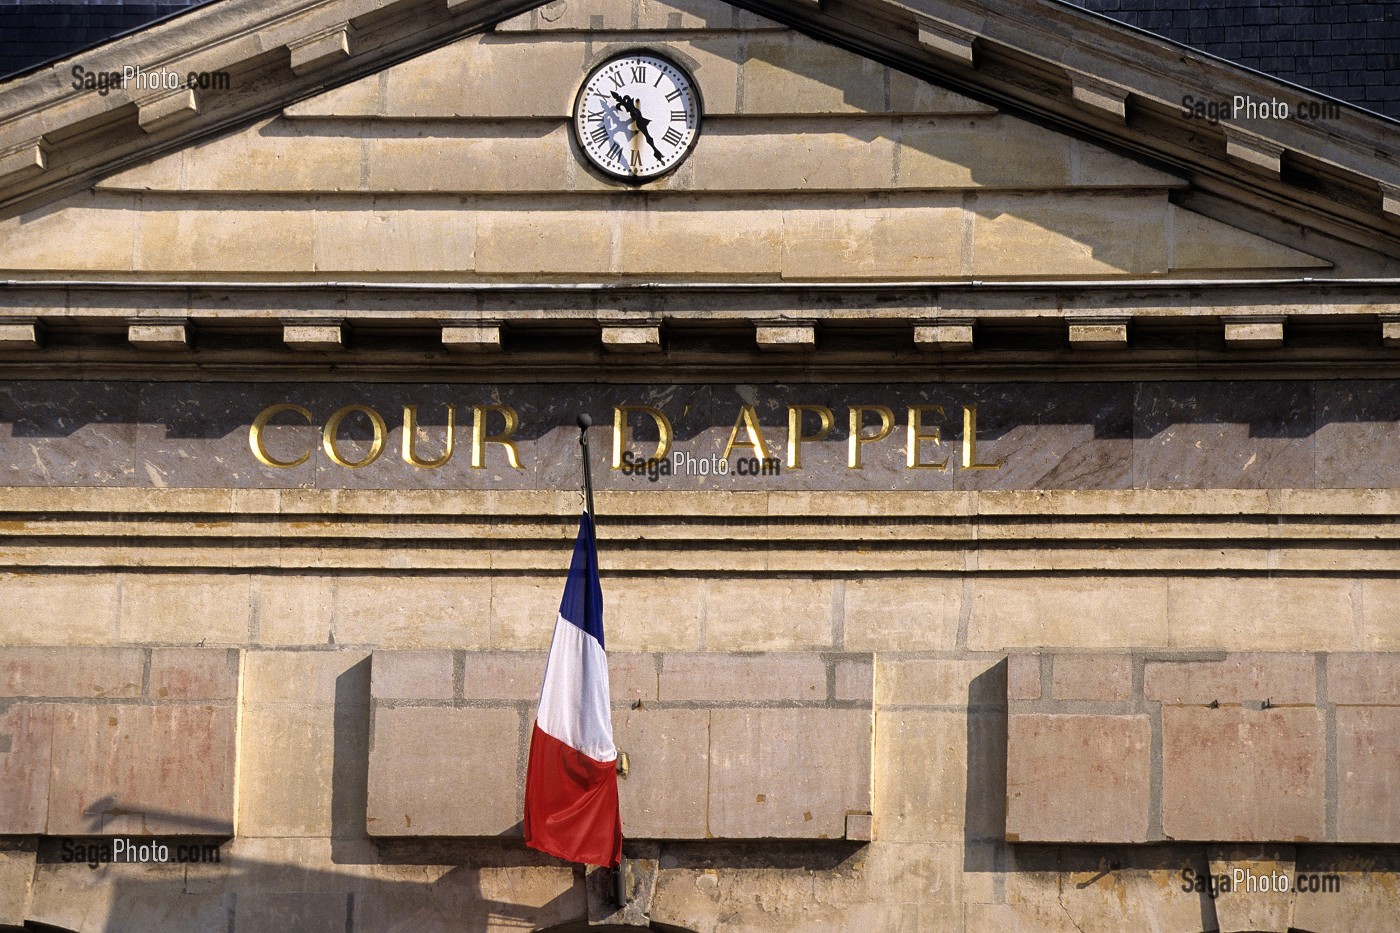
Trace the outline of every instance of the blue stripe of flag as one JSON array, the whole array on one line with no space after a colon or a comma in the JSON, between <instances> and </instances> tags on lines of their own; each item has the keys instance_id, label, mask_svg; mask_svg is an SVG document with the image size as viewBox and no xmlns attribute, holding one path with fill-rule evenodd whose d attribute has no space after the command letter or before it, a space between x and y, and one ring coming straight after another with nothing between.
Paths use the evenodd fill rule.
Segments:
<instances>
[{"instance_id":1,"label":"blue stripe of flag","mask_svg":"<svg viewBox=\"0 0 1400 933\"><path fill-rule=\"evenodd\" d=\"M562 617L594 637L601 647L605 647L602 620L602 596L597 564L596 546L591 515L585 511L581 516L579 530L559 612Z\"/></svg>"}]
</instances>

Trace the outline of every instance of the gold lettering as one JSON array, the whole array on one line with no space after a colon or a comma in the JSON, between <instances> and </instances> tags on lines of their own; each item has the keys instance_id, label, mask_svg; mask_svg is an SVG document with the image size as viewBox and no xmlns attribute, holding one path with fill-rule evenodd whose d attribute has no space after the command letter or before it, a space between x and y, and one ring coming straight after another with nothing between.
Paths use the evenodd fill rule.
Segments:
<instances>
[{"instance_id":1,"label":"gold lettering","mask_svg":"<svg viewBox=\"0 0 1400 933\"><path fill-rule=\"evenodd\" d=\"M310 447L300 457L289 461L276 460L264 447L263 434L271 418L284 411L293 411L305 418L308 424L312 423L312 416L308 409L299 405L288 403L271 405L258 414L251 425L249 435L249 446L256 459L266 466L278 468L292 468L306 462L312 453Z\"/></svg>"},{"instance_id":2,"label":"gold lettering","mask_svg":"<svg viewBox=\"0 0 1400 933\"><path fill-rule=\"evenodd\" d=\"M935 413L940 416L944 415L944 407L936 405L909 405L908 410L908 432L907 465L908 469L946 469L947 460L935 463L923 463L920 456L920 446L922 441L929 440L936 446L941 445L941 435L939 427L933 427L931 433L924 433L923 415L927 412Z\"/></svg>"},{"instance_id":3,"label":"gold lettering","mask_svg":"<svg viewBox=\"0 0 1400 933\"><path fill-rule=\"evenodd\" d=\"M504 405L485 405L473 407L473 430L472 469L484 468L485 448L486 443L497 443L505 448L509 465L516 469L523 469L515 443L509 439L518 428L518 415L513 407ZM504 429L498 434L490 435L486 433L487 416L493 412L501 414L505 422Z\"/></svg>"},{"instance_id":4,"label":"gold lettering","mask_svg":"<svg viewBox=\"0 0 1400 933\"><path fill-rule=\"evenodd\" d=\"M894 416L891 409L881 404L871 406L849 406L850 427L848 465L849 469L863 469L861 459L861 445L879 441L889 436L894 427ZM868 436L862 434L863 417L866 412L875 412L880 416L881 426L876 434Z\"/></svg>"},{"instance_id":5,"label":"gold lettering","mask_svg":"<svg viewBox=\"0 0 1400 933\"><path fill-rule=\"evenodd\" d=\"M358 469L369 465L375 461L382 452L387 431L384 420L376 410L363 405L353 404L342 407L330 416L323 429L323 448L332 461L343 467ZM373 431L373 437L368 453L358 461L347 461L340 453L337 446L337 437L339 428L344 418L355 412L363 413L369 418Z\"/></svg>"},{"instance_id":6,"label":"gold lettering","mask_svg":"<svg viewBox=\"0 0 1400 933\"><path fill-rule=\"evenodd\" d=\"M977 420L977 405L968 406L964 404L963 452L962 457L962 468L973 470L981 470L1000 469L1006 461L1005 456L993 463L978 463L976 446Z\"/></svg>"},{"instance_id":7,"label":"gold lettering","mask_svg":"<svg viewBox=\"0 0 1400 933\"><path fill-rule=\"evenodd\" d=\"M801 458L801 444L805 442L816 442L825 438L834 427L834 415L830 408L820 405L795 405L788 408L789 425L787 466L791 469L802 469ZM802 435L801 430L803 414L809 411L814 412L819 416L821 427L816 435Z\"/></svg>"},{"instance_id":8,"label":"gold lettering","mask_svg":"<svg viewBox=\"0 0 1400 933\"><path fill-rule=\"evenodd\" d=\"M752 405L744 404L741 408L723 452L721 460L727 461L734 447L746 447L754 450L759 458L766 460L769 455L755 409ZM738 438L741 425L749 436L747 442Z\"/></svg>"},{"instance_id":9,"label":"gold lettering","mask_svg":"<svg viewBox=\"0 0 1400 933\"><path fill-rule=\"evenodd\" d=\"M448 405L445 447L443 454L438 458L430 460L422 460L416 454L415 449L417 426L417 405L404 405L402 443L402 457L405 462L419 468L438 468L446 464L453 455L455 439L455 414L452 406Z\"/></svg>"},{"instance_id":10,"label":"gold lettering","mask_svg":"<svg viewBox=\"0 0 1400 933\"><path fill-rule=\"evenodd\" d=\"M653 407L641 405L615 406L611 469L621 469L623 452L629 445L628 415L635 413L643 413L649 415L657 425L659 436L656 451L649 460L658 461L667 456L673 443L673 428L666 416L659 410Z\"/></svg>"}]
</instances>

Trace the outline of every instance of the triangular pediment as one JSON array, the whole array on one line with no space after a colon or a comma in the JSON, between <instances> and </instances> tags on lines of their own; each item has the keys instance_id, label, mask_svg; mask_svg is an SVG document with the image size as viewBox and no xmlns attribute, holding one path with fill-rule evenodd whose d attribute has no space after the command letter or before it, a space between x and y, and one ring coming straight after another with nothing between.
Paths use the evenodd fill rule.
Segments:
<instances>
[{"instance_id":1,"label":"triangular pediment","mask_svg":"<svg viewBox=\"0 0 1400 933\"><path fill-rule=\"evenodd\" d=\"M282 106L250 122L103 174L81 191L31 204L0 221L0 266L15 277L212 277L510 282L1112 280L1319 276L1357 277L1393 274L1394 260L1328 222L1312 227L1201 180L1205 175L973 92L966 79L924 77L720 0L555 0ZM586 71L614 52L636 47L662 52L691 72L702 92L705 112L699 143L676 172L641 187L624 186L589 169L572 134L569 115ZM353 28L340 36L346 49L360 40Z\"/></svg>"},{"instance_id":2,"label":"triangular pediment","mask_svg":"<svg viewBox=\"0 0 1400 933\"><path fill-rule=\"evenodd\" d=\"M108 175L87 190L0 221L0 265L17 276L118 274L170 278L201 274L307 280L346 278L464 281L946 281L972 279L1119 279L1381 273L1388 260L1195 190L1189 175L825 42L719 0L559 0L282 108L277 114ZM702 91L705 113L699 144L677 171L638 189L589 170L571 133L570 114L581 79L596 62L630 46L660 51L690 71Z\"/></svg>"}]
</instances>

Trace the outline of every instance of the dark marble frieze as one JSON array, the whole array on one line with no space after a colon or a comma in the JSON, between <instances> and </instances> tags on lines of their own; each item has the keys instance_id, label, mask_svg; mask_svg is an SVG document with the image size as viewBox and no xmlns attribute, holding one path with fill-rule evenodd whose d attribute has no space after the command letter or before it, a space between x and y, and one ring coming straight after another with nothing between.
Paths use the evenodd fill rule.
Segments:
<instances>
[{"instance_id":1,"label":"dark marble frieze","mask_svg":"<svg viewBox=\"0 0 1400 933\"><path fill-rule=\"evenodd\" d=\"M591 414L596 484L600 489L669 490L888 490L1395 487L1400 481L1400 393L1391 381L1293 381L958 384L654 385L207 383L12 381L0 387L0 485L244 488L568 489L578 484L576 414ZM632 474L608 468L613 452L615 406L650 406L667 416L674 438L667 466ZM757 454L749 446L734 449L728 475L716 475L718 458L738 423L737 440L750 441L742 413L750 406L777 470L740 472L739 461ZM790 406L824 406L833 416L828 435L801 443L801 469L790 465ZM659 432L652 416L638 410L630 415L627 450L640 462L655 452ZM861 468L851 469L850 407L864 405L863 434L878 434L884 405L894 422L886 438L860 444ZM250 427L259 414L274 405L297 405L270 418L260 440L268 460L300 464L283 468L261 463L250 445ZM910 469L907 442L910 406L923 406L919 463L946 467ZM403 459L404 406L416 406L415 459L439 466L414 466ZM519 419L509 437L521 466L513 467L506 445L489 440L507 430L507 407ZM801 418L803 436L820 433L821 411L809 407ZM343 415L329 450L323 426L345 406L360 406ZM975 446L965 442L964 429L970 411L976 412ZM382 418L379 455L371 460L377 429L366 408ZM454 422L452 455L444 458L449 408ZM483 443L474 443L474 415L484 413Z\"/></svg>"}]
</instances>

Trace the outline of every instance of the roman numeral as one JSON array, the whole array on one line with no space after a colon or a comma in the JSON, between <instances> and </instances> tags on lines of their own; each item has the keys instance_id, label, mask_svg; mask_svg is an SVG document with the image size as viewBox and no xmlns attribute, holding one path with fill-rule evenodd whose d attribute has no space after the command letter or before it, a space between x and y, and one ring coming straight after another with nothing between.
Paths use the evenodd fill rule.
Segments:
<instances>
[{"instance_id":1,"label":"roman numeral","mask_svg":"<svg viewBox=\"0 0 1400 933\"><path fill-rule=\"evenodd\" d=\"M603 111L599 111L588 114L588 120L591 122L602 123L604 116Z\"/></svg>"},{"instance_id":2,"label":"roman numeral","mask_svg":"<svg viewBox=\"0 0 1400 933\"><path fill-rule=\"evenodd\" d=\"M673 146L679 145L684 137L673 127L667 129L663 136L663 141Z\"/></svg>"},{"instance_id":3,"label":"roman numeral","mask_svg":"<svg viewBox=\"0 0 1400 933\"><path fill-rule=\"evenodd\" d=\"M663 77L665 77L665 72L659 72L656 81L653 85L653 87L658 87Z\"/></svg>"},{"instance_id":4,"label":"roman numeral","mask_svg":"<svg viewBox=\"0 0 1400 933\"><path fill-rule=\"evenodd\" d=\"M675 122L685 123L687 119L687 114L685 110L681 110L673 109L670 113L670 119Z\"/></svg>"},{"instance_id":5,"label":"roman numeral","mask_svg":"<svg viewBox=\"0 0 1400 933\"><path fill-rule=\"evenodd\" d=\"M609 134L605 128L601 126L599 126L592 131L591 138L595 144L601 144L607 139Z\"/></svg>"},{"instance_id":6,"label":"roman numeral","mask_svg":"<svg viewBox=\"0 0 1400 933\"><path fill-rule=\"evenodd\" d=\"M666 95L666 100L672 102L679 98L682 92L678 87Z\"/></svg>"},{"instance_id":7,"label":"roman numeral","mask_svg":"<svg viewBox=\"0 0 1400 933\"><path fill-rule=\"evenodd\" d=\"M623 148L614 140L610 143L609 156L612 161L621 164L623 161Z\"/></svg>"},{"instance_id":8,"label":"roman numeral","mask_svg":"<svg viewBox=\"0 0 1400 933\"><path fill-rule=\"evenodd\" d=\"M626 80L617 73L609 74L610 79L613 81L615 88L621 88Z\"/></svg>"},{"instance_id":9,"label":"roman numeral","mask_svg":"<svg viewBox=\"0 0 1400 933\"><path fill-rule=\"evenodd\" d=\"M640 169L641 165L641 157L639 149L632 149L630 157L630 161L631 167L634 172Z\"/></svg>"},{"instance_id":10,"label":"roman numeral","mask_svg":"<svg viewBox=\"0 0 1400 933\"><path fill-rule=\"evenodd\" d=\"M633 66L631 70L633 83L645 83L647 70L643 64L639 66Z\"/></svg>"}]
</instances>

